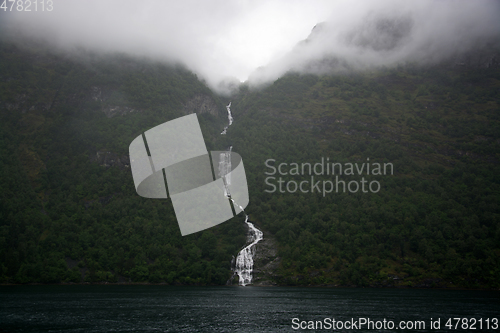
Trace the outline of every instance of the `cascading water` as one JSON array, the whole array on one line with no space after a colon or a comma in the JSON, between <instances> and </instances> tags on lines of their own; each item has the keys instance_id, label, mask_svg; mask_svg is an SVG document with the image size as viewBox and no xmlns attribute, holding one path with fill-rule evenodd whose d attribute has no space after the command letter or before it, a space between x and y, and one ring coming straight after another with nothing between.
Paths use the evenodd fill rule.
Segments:
<instances>
[{"instance_id":1,"label":"cascading water","mask_svg":"<svg viewBox=\"0 0 500 333\"><path fill-rule=\"evenodd\" d=\"M249 228L249 232L247 241L252 242L242 249L237 256L235 266L234 273L238 275L239 279L239 284L243 286L252 283L253 259L256 253L255 246L259 241L263 239L263 235L262 231L258 230L252 223L248 221L248 215L246 215L245 222Z\"/></svg>"},{"instance_id":2,"label":"cascading water","mask_svg":"<svg viewBox=\"0 0 500 333\"><path fill-rule=\"evenodd\" d=\"M226 107L228 114L228 125L224 127L224 130L220 133L223 135L225 135L227 131L228 127L232 125L233 120L230 108L231 106L231 101Z\"/></svg>"},{"instance_id":3,"label":"cascading water","mask_svg":"<svg viewBox=\"0 0 500 333\"><path fill-rule=\"evenodd\" d=\"M254 262L253 259L256 252L255 246L259 241L263 239L263 232L259 230L249 221L249 217L241 206L236 203L231 197L229 187L231 183L230 173L231 169L231 156L232 146L225 152L220 154L219 159L219 174L222 179L224 184L225 196L229 198L234 205L238 206L245 215L245 222L249 229L247 239L248 245L243 248L238 254L234 266L234 274L238 275L239 279L239 285L244 286L252 283L252 274ZM231 105L231 101L226 107L228 114L229 123L228 124L221 133L222 135L226 134L228 127L232 124L233 120L230 109Z\"/></svg>"},{"instance_id":4,"label":"cascading water","mask_svg":"<svg viewBox=\"0 0 500 333\"><path fill-rule=\"evenodd\" d=\"M231 167L231 154L232 146L230 146L228 151L224 152L226 153L221 153L219 157L219 175L222 179L224 184L224 195L229 198L231 198L231 195L229 190L229 186L231 183L231 173L230 175ZM234 202L232 199L231 200Z\"/></svg>"}]
</instances>

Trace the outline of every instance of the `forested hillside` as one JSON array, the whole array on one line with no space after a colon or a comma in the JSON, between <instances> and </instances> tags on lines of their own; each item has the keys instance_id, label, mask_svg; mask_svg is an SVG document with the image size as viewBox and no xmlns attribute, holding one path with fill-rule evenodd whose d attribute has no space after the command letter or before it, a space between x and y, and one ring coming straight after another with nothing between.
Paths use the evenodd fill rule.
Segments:
<instances>
[{"instance_id":1,"label":"forested hillside","mask_svg":"<svg viewBox=\"0 0 500 333\"><path fill-rule=\"evenodd\" d=\"M230 145L243 157L251 199L247 212L266 237L276 239L277 257L269 258L277 265L264 278L279 285L332 285L499 288L500 261L500 109L500 71L497 63L486 68L450 63L425 67L412 64L391 68L319 76L289 73L268 86L253 90L244 84L231 99L234 123L223 137L219 134L227 122L224 105L229 99L216 96L193 74L178 64L170 66L116 54L105 56L82 52L78 55L55 55L38 46L25 50L4 42L0 48L0 174L0 283L121 282L143 282L177 284L225 284L231 274L231 259L247 241L241 215L216 227L182 238L170 200L145 199L136 195L129 167L128 145L140 132L188 113L197 112L208 150L221 150ZM292 191L293 183L304 181L336 182L335 175L303 173L294 176L291 164L318 163L328 158L329 162L392 165L392 173L341 174L340 181L378 181L380 191L334 191L327 193ZM273 174L265 161L277 168L282 162L287 175ZM270 191L281 176L285 190Z\"/></svg>"},{"instance_id":2,"label":"forested hillside","mask_svg":"<svg viewBox=\"0 0 500 333\"><path fill-rule=\"evenodd\" d=\"M234 144L249 166L251 201L248 209L266 231L276 235L281 263L277 282L292 285L325 284L370 286L368 285L491 287L499 287L500 227L499 223L500 181L499 173L500 131L500 72L498 64L485 68L446 63L430 67L422 67L410 64L396 68L321 76L288 74L261 91L250 92L243 86L234 108L245 113L234 125ZM340 185L337 191L337 177L325 174L315 177L320 183L320 191L311 189L311 177L307 168L294 171L292 163L322 163L322 158L345 166L349 163L393 165L393 173L376 172L359 176L356 167L353 175L338 176L345 181L379 181L381 189L352 192ZM333 193L321 193L323 181L332 181ZM282 170L285 175L265 165L269 158L275 168L284 163ZM297 189L295 184L308 180L304 188ZM283 181L281 194L278 182L280 176Z\"/></svg>"},{"instance_id":3,"label":"forested hillside","mask_svg":"<svg viewBox=\"0 0 500 333\"><path fill-rule=\"evenodd\" d=\"M11 44L1 44L1 141L0 274L2 283L27 283L147 281L151 282L224 284L228 280L231 259L245 242L245 229L235 220L193 236L181 237L170 200L154 200L142 198L136 194L129 167L128 146L135 137L151 127L191 112L197 112L208 149L218 149L214 143L226 121L218 112L226 112L218 98L190 72L180 66L168 66L119 55L99 56L87 53L80 54L78 59L47 53L42 49L21 50Z\"/></svg>"}]
</instances>

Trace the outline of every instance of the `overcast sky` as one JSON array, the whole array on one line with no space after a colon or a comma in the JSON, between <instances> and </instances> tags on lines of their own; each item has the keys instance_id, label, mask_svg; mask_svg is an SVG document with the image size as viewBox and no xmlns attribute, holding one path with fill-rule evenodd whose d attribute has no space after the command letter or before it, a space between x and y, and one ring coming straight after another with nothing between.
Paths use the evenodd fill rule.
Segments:
<instances>
[{"instance_id":1,"label":"overcast sky","mask_svg":"<svg viewBox=\"0 0 500 333\"><path fill-rule=\"evenodd\" d=\"M15 31L15 36L27 35L44 38L59 48L68 49L81 45L92 50L117 51L149 56L162 60L183 62L213 87L221 80L231 76L245 82L258 66L269 66L264 79L274 79L289 68L310 59L320 58L329 54L340 54L362 63L383 63L398 61L419 51L426 44L426 51L464 47L480 37L499 34L499 1L477 0L425 0L405 1L387 0L345 1L323 0L242 0L236 1L206 0L161 1L157 0L53 0L53 11L0 13L6 31ZM316 24L324 21L329 22L321 35L307 47L290 52L298 42L307 38ZM380 22L391 25L388 31L380 28Z\"/></svg>"}]
</instances>

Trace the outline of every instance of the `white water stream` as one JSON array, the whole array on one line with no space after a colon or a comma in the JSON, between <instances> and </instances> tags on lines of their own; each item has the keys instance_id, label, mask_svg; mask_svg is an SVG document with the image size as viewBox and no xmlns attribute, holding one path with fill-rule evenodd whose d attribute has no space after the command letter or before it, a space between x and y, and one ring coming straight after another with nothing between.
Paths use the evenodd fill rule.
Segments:
<instances>
[{"instance_id":1,"label":"white water stream","mask_svg":"<svg viewBox=\"0 0 500 333\"><path fill-rule=\"evenodd\" d=\"M239 284L243 286L247 285L252 283L252 277L253 266L254 262L253 259L256 253L255 246L259 241L263 239L263 235L262 231L258 230L252 223L248 221L248 215L246 215L245 222L249 228L249 232L247 237L247 241L251 243L243 248L239 253L236 259L235 267L234 272L238 275L239 279Z\"/></svg>"},{"instance_id":2,"label":"white water stream","mask_svg":"<svg viewBox=\"0 0 500 333\"><path fill-rule=\"evenodd\" d=\"M263 239L263 232L256 228L253 223L249 222L249 218L244 209L233 200L229 190L229 186L231 183L230 173L231 169L231 155L232 147L231 145L225 153L221 153L219 157L219 174L223 179L225 190L225 196L229 198L235 206L238 206L245 215L245 222L249 228L247 238L248 245L243 248L237 255L234 268L234 274L237 274L239 278L239 285L244 286L252 283L252 276L254 261L253 261L256 251L255 246L259 241ZM227 132L228 127L232 124L233 120L230 108L231 106L231 101L226 107L228 114L228 124L220 134L225 135Z\"/></svg>"},{"instance_id":3,"label":"white water stream","mask_svg":"<svg viewBox=\"0 0 500 333\"><path fill-rule=\"evenodd\" d=\"M228 125L224 127L224 130L220 133L223 135L225 135L227 131L228 127L232 125L233 120L230 108L231 106L231 101L226 107L228 114Z\"/></svg>"}]
</instances>

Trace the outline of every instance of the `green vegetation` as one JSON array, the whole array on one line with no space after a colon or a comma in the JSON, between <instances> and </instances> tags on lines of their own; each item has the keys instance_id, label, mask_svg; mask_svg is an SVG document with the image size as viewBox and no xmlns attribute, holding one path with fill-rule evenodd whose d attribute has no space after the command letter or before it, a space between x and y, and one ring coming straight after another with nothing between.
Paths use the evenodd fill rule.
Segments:
<instances>
[{"instance_id":1,"label":"green vegetation","mask_svg":"<svg viewBox=\"0 0 500 333\"><path fill-rule=\"evenodd\" d=\"M2 67L0 77L7 78L2 87L0 162L1 181L0 186L0 280L5 283L112 282L120 281L195 284L225 284L228 278L231 259L246 240L243 224L237 219L201 233L181 238L171 202L167 200L151 200L139 197L135 192L129 168L116 166L108 168L99 165L94 157L98 151L111 151L119 156L127 154L130 141L145 130L182 115L182 103L197 94L205 94L218 100L193 74L180 67L171 67L123 58L93 58L89 55L88 63L71 62L61 57L47 55L40 58L29 52L24 52L4 43L1 49L1 58L10 65ZM209 149L225 121L203 113L199 118ZM127 106L140 111L107 119L104 111L109 105Z\"/></svg>"},{"instance_id":2,"label":"green vegetation","mask_svg":"<svg viewBox=\"0 0 500 333\"><path fill-rule=\"evenodd\" d=\"M235 149L244 156L249 175L257 175L249 180L252 199L248 209L261 227L276 236L282 261L276 279L280 284L303 285L372 285L482 287L498 288L500 244L500 185L499 170L500 124L499 120L500 72L499 68L458 70L444 66L421 68L409 65L397 69L319 77L293 74L286 75L267 88L253 94L242 88L233 110L243 110L245 115L237 119L233 128ZM364 177L380 181L382 188L379 193L331 193L326 195L315 193L265 193L273 188L265 184L266 159L276 159L275 166L281 163L319 163L322 157L339 163L389 162L394 165L394 175ZM310 180L309 176L289 176L281 176L286 181ZM361 175L341 178L360 182ZM318 176L316 180L336 180L331 176Z\"/></svg>"},{"instance_id":3,"label":"green vegetation","mask_svg":"<svg viewBox=\"0 0 500 333\"><path fill-rule=\"evenodd\" d=\"M246 242L245 229L240 216L209 230L181 238L170 200L149 200L136 195L129 168L121 166L102 167L95 157L97 151L108 151L119 156L127 155L129 142L143 131L183 114L183 105L197 94L211 97L219 107L219 115L204 113L198 115L209 151L223 149L230 143L243 158L250 192L248 213L260 229L277 240L280 265L273 278L277 283L290 285L427 286L499 288L500 262L500 154L500 70L496 67L485 69L442 67L422 68L411 64L397 68L339 75L317 76L289 73L267 87L254 91L243 85L232 99L234 122L225 137L219 134L227 120L222 101L191 73L180 66L166 66L118 55L105 57L88 54L77 62L36 50L27 52L5 43L0 46L0 73L0 250L0 283L116 282L123 281L181 284L224 284L230 276L230 260ZM289 193L267 193L265 160L274 158L277 163L316 163L323 158L342 163L393 163L394 175L365 177L383 185L379 193ZM108 118L104 112L118 105L124 113ZM288 180L307 180L307 176L282 176ZM320 176L321 180L335 180L330 176ZM360 180L355 175L342 180Z\"/></svg>"}]
</instances>

